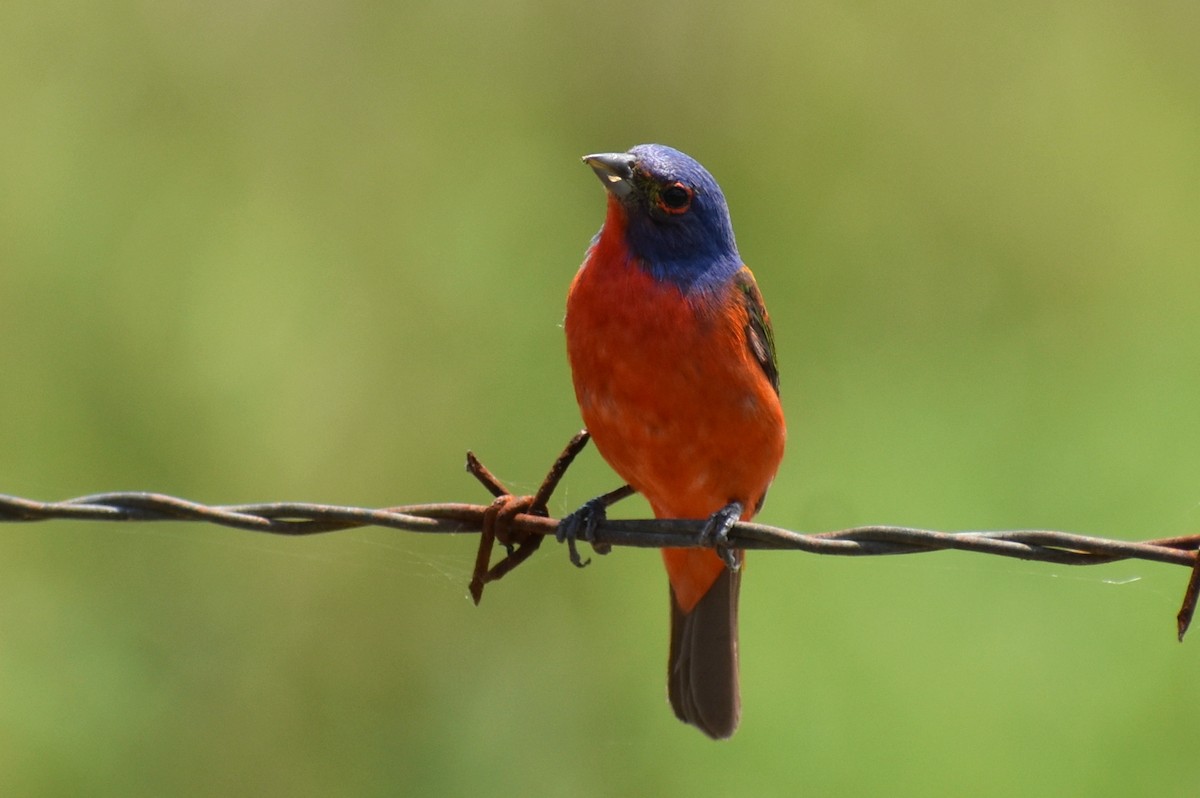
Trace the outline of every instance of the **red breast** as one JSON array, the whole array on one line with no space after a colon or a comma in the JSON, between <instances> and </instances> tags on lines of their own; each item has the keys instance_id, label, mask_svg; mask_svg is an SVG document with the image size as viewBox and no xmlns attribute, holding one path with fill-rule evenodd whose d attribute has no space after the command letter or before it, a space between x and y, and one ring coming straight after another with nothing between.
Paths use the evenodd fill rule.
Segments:
<instances>
[{"instance_id":1,"label":"red breast","mask_svg":"<svg viewBox=\"0 0 1200 798\"><path fill-rule=\"evenodd\" d=\"M657 517L704 519L731 501L741 501L749 519L770 483L783 453L785 430L779 399L746 341L747 311L735 289L686 295L674 283L657 280L629 256L623 242L624 210L610 198L605 227L574 280L568 298L565 326L576 394L585 423L599 451L618 474L648 499Z\"/></svg>"}]
</instances>

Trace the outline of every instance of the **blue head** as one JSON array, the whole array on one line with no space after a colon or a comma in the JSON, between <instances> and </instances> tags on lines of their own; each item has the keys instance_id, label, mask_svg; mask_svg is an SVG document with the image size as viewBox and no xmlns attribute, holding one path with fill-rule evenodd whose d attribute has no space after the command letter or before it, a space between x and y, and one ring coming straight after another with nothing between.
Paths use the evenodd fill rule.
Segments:
<instances>
[{"instance_id":1,"label":"blue head","mask_svg":"<svg viewBox=\"0 0 1200 798\"><path fill-rule=\"evenodd\" d=\"M726 203L722 191L711 175L694 159L672 148L657 144L642 144L626 152L589 155L582 159L593 169L625 213L625 242L631 254L658 279L671 281L686 291L716 286L728 280L743 265L737 249Z\"/></svg>"}]
</instances>

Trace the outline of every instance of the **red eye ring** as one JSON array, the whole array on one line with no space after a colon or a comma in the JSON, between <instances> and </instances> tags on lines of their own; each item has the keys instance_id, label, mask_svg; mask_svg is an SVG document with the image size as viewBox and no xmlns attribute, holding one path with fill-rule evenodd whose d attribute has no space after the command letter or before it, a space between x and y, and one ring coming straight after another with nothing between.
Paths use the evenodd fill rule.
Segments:
<instances>
[{"instance_id":1,"label":"red eye ring","mask_svg":"<svg viewBox=\"0 0 1200 798\"><path fill-rule=\"evenodd\" d=\"M662 189L657 198L657 204L660 209L667 213L675 215L681 214L689 210L694 193L690 187L680 182L676 182Z\"/></svg>"}]
</instances>

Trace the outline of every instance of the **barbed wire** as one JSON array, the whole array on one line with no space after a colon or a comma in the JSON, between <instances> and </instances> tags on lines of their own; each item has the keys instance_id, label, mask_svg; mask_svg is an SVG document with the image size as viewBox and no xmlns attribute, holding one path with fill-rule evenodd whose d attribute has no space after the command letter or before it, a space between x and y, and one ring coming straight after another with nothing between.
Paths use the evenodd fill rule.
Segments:
<instances>
[{"instance_id":1,"label":"barbed wire","mask_svg":"<svg viewBox=\"0 0 1200 798\"><path fill-rule=\"evenodd\" d=\"M305 536L365 527L379 527L421 533L482 533L470 590L478 604L485 583L498 580L530 556L547 535L568 542L572 561L581 566L574 535L566 535L561 520L549 517L546 506L555 487L588 439L586 431L573 437L534 496L514 496L468 451L467 468L495 497L490 505L463 503L414 504L376 509L301 502L210 505L154 492L103 492L50 503L0 494L0 522L17 523L56 520L146 522L183 521L209 523L241 530L287 536ZM760 550L790 550L830 556L890 556L953 550L1073 566L1105 564L1129 559L1180 565L1193 570L1177 622L1180 640L1188 628L1200 594L1200 535L1133 541L1041 529L948 532L890 525L872 525L818 533L803 533L765 524L738 521L723 541L706 540L706 521L661 519L611 520L601 517L585 536L596 552L607 553L611 546L654 548L707 546ZM506 547L507 555L494 566L489 563L494 542ZM609 494L606 504L633 493L627 486Z\"/></svg>"},{"instance_id":2,"label":"barbed wire","mask_svg":"<svg viewBox=\"0 0 1200 798\"><path fill-rule=\"evenodd\" d=\"M0 494L0 522L28 522L56 520L117 521L192 521L278 535L303 536L371 526L426 533L479 533L490 506L464 503L417 504L376 509L298 502L283 502L231 505L207 505L172 496L148 492L107 492L49 503ZM873 525L819 533L801 533L765 524L738 522L729 531L730 546L744 549L797 550L813 554L855 556L914 554L951 549L1068 565L1092 565L1134 559L1193 566L1200 535L1136 542L1046 530L971 531L947 532L887 525ZM688 519L605 520L594 529L595 544L655 548L696 546L705 523ZM512 532L533 535L556 535L559 519L519 513L511 521Z\"/></svg>"}]
</instances>

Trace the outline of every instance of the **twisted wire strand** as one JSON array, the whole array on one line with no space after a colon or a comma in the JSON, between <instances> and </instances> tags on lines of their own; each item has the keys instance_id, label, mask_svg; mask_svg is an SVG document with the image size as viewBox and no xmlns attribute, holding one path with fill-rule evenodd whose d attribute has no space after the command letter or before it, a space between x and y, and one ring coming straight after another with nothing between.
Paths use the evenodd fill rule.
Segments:
<instances>
[{"instance_id":1,"label":"twisted wire strand","mask_svg":"<svg viewBox=\"0 0 1200 798\"><path fill-rule=\"evenodd\" d=\"M290 536L304 536L372 526L405 531L431 533L476 533L482 531L488 506L464 503L430 503L381 508L368 508L297 502L278 502L232 505L211 505L153 492L106 492L51 503L0 494L0 522L23 523L56 520L146 522L184 521L208 523L249 531ZM1194 567L1200 535L1138 542L1049 530L1023 530L947 532L887 525L875 525L818 533L803 533L759 523L739 522L729 532L729 544L740 549L795 550L813 554L847 556L881 556L957 550L1066 565L1093 565L1125 560L1142 560ZM648 519L603 521L594 529L593 542L597 544L656 548L697 546L705 523L701 521ZM538 515L518 514L511 520L511 529L522 535L556 535L559 520Z\"/></svg>"},{"instance_id":2,"label":"twisted wire strand","mask_svg":"<svg viewBox=\"0 0 1200 798\"><path fill-rule=\"evenodd\" d=\"M576 548L577 523L563 524L548 515L547 503L568 468L590 439L586 429L575 435L552 465L537 492L531 496L515 496L469 451L466 468L494 498L491 504L440 503L374 508L286 502L211 506L178 497L148 492L106 492L49 503L0 494L0 522L25 523L53 520L145 522L179 521L202 522L267 534L304 536L372 526L423 533L481 533L469 592L478 604L487 583L499 580L531 556L547 535L567 542L572 564L585 565ZM1182 640L1200 603L1200 535L1137 542L1047 530L974 531L950 532L880 525L809 534L757 523L738 522L721 539L710 539L706 521L662 519L611 521L601 515L583 526L583 536L600 555L615 545L658 548L703 546L721 548L793 550L836 556L882 556L957 550L1072 566L1100 564L1133 559L1181 565L1192 570L1177 619L1178 637ZM596 500L607 504L634 493L628 484ZM498 541L508 553L492 565L492 550Z\"/></svg>"}]
</instances>

